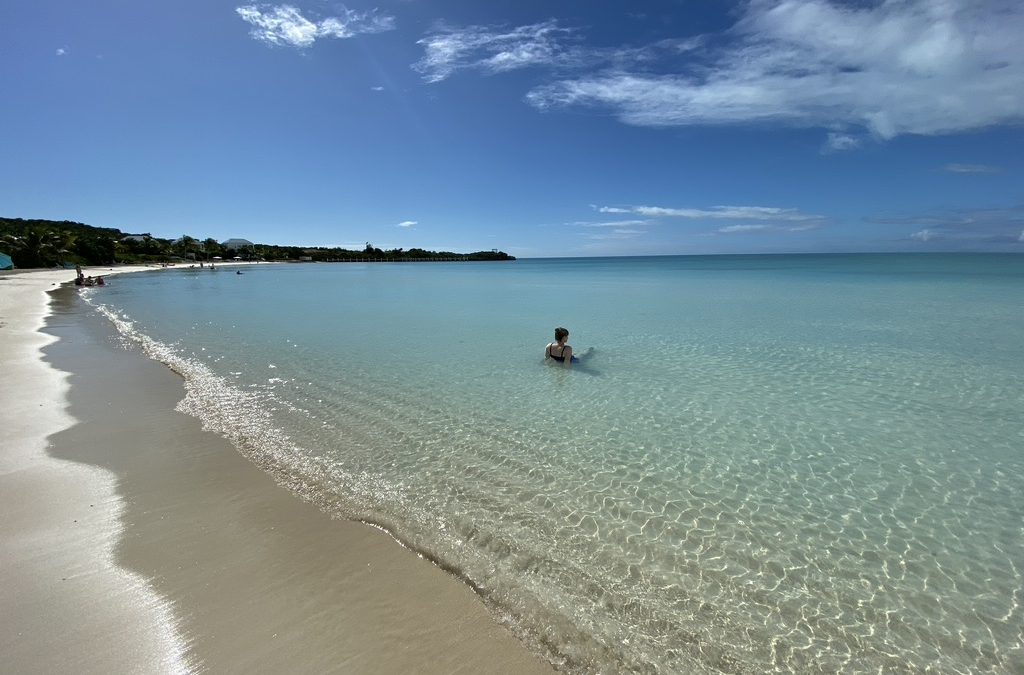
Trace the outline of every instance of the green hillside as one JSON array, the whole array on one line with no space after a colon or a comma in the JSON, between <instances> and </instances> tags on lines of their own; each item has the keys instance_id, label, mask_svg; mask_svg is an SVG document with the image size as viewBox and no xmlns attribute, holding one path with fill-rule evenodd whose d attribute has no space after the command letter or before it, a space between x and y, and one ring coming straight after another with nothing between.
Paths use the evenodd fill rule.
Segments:
<instances>
[{"instance_id":1,"label":"green hillside","mask_svg":"<svg viewBox=\"0 0 1024 675\"><path fill-rule=\"evenodd\" d=\"M469 261L508 261L516 258L498 250L464 254L415 248L382 250L367 243L364 249L355 251L339 248L282 246L262 244L245 245L238 249L225 247L213 238L201 239L187 235L173 240L154 237L147 233L140 234L126 233L114 228L100 228L77 222L0 217L0 252L11 256L16 267L25 268L83 265L106 265L118 263L172 262L240 258L247 260L341 262L361 260L390 262L444 260Z\"/></svg>"}]
</instances>

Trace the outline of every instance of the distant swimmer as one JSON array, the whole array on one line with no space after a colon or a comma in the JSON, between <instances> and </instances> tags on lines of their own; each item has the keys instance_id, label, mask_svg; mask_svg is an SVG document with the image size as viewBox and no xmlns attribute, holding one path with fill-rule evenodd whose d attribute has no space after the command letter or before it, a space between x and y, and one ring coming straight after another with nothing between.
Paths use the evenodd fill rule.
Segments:
<instances>
[{"instance_id":1,"label":"distant swimmer","mask_svg":"<svg viewBox=\"0 0 1024 675\"><path fill-rule=\"evenodd\" d=\"M243 273L242 271L238 270L236 270L236 275L242 275Z\"/></svg>"},{"instance_id":2,"label":"distant swimmer","mask_svg":"<svg viewBox=\"0 0 1024 675\"><path fill-rule=\"evenodd\" d=\"M563 327L557 327L554 332L555 338L555 342L548 344L545 349L545 361L550 361L561 363L567 367L571 367L572 364L581 362L580 358L573 355L573 348L565 342L569 336L569 331ZM580 357L587 357L593 348L588 348Z\"/></svg>"}]
</instances>

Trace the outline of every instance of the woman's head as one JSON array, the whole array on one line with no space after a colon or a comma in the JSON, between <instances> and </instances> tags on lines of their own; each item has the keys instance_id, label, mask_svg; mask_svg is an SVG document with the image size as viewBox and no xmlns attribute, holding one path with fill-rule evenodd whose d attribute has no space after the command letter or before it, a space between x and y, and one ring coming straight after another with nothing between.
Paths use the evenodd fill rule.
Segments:
<instances>
[{"instance_id":1,"label":"woman's head","mask_svg":"<svg viewBox=\"0 0 1024 675\"><path fill-rule=\"evenodd\" d=\"M561 341L569 337L569 332L566 328L562 327L557 327L554 332L555 337L556 341Z\"/></svg>"}]
</instances>

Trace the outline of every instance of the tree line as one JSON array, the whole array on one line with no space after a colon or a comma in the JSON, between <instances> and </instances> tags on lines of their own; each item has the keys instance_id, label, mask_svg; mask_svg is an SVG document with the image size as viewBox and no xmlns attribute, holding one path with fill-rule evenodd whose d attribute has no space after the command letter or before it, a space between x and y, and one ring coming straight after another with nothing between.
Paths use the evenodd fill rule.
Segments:
<instances>
[{"instance_id":1,"label":"tree line","mask_svg":"<svg viewBox=\"0 0 1024 675\"><path fill-rule=\"evenodd\" d=\"M245 260L338 262L360 260L388 261L447 260L498 261L516 259L501 251L482 251L466 254L441 251L430 251L418 248L382 250L369 243L361 250L351 250L335 247L304 247L257 244L229 248L212 238L200 239L187 235L171 240L145 234L126 234L115 228L103 228L72 221L57 221L0 217L0 252L11 256L16 267L23 268L83 265L98 265L142 263L168 263L240 258Z\"/></svg>"}]
</instances>

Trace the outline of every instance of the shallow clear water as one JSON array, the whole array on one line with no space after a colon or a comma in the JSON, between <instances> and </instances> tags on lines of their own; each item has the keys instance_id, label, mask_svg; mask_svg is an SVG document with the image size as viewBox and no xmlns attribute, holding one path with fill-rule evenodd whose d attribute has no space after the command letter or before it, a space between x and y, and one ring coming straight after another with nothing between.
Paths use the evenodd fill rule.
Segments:
<instances>
[{"instance_id":1,"label":"shallow clear water","mask_svg":"<svg viewBox=\"0 0 1024 675\"><path fill-rule=\"evenodd\" d=\"M739 256L517 261L513 263L272 265L233 270L169 270L120 278L84 293L153 354L184 374L190 391L180 408L197 415L298 492L330 510L379 525L470 583L527 642L571 670L613 672L1021 672L1024 645L1024 257L989 255L850 255L844 256ZM572 371L543 364L543 350L557 324L567 326L575 348L596 347L591 359Z\"/></svg>"}]
</instances>

